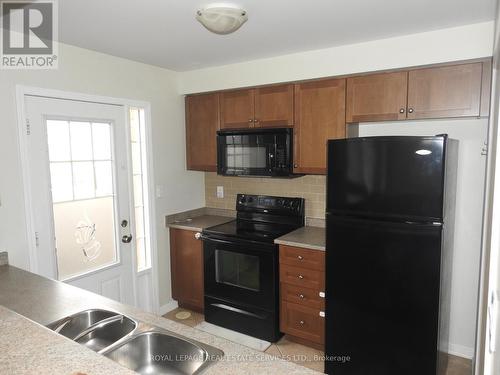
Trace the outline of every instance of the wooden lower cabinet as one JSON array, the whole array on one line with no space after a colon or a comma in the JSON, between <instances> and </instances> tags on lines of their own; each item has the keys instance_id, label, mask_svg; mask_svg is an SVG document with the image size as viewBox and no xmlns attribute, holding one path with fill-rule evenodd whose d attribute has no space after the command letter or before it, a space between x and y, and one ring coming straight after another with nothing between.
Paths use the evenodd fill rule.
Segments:
<instances>
[{"instance_id":1,"label":"wooden lower cabinet","mask_svg":"<svg viewBox=\"0 0 500 375\"><path fill-rule=\"evenodd\" d=\"M177 301L180 307L188 308L196 311L203 312L204 308L204 278L203 255L203 244L201 240L195 238L195 231L170 228L170 245L171 273L172 295L173 299Z\"/></svg>"},{"instance_id":2,"label":"wooden lower cabinet","mask_svg":"<svg viewBox=\"0 0 500 375\"><path fill-rule=\"evenodd\" d=\"M280 245L279 253L280 259L280 330L292 340L322 350L324 346L324 331L325 327L324 308L324 298L319 295L325 288L325 252L323 251Z\"/></svg>"}]
</instances>

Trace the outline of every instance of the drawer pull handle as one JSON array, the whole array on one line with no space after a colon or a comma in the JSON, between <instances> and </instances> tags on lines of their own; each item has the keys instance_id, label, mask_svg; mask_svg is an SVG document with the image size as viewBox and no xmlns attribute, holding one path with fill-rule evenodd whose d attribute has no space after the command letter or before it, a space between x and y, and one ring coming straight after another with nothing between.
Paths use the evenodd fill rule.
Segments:
<instances>
[{"instance_id":1,"label":"drawer pull handle","mask_svg":"<svg viewBox=\"0 0 500 375\"><path fill-rule=\"evenodd\" d=\"M325 298L325 292L319 292L319 297L324 298Z\"/></svg>"},{"instance_id":2,"label":"drawer pull handle","mask_svg":"<svg viewBox=\"0 0 500 375\"><path fill-rule=\"evenodd\" d=\"M301 299L304 299L304 295L303 294L299 294L299 296L297 296Z\"/></svg>"},{"instance_id":3,"label":"drawer pull handle","mask_svg":"<svg viewBox=\"0 0 500 375\"><path fill-rule=\"evenodd\" d=\"M298 275L299 280L300 279L304 279L304 276L302 275Z\"/></svg>"},{"instance_id":4,"label":"drawer pull handle","mask_svg":"<svg viewBox=\"0 0 500 375\"><path fill-rule=\"evenodd\" d=\"M300 325L304 325L305 323L306 322L302 320L298 323L300 323Z\"/></svg>"},{"instance_id":5,"label":"drawer pull handle","mask_svg":"<svg viewBox=\"0 0 500 375\"><path fill-rule=\"evenodd\" d=\"M303 260L303 256L299 255L296 257L300 260Z\"/></svg>"},{"instance_id":6,"label":"drawer pull handle","mask_svg":"<svg viewBox=\"0 0 500 375\"><path fill-rule=\"evenodd\" d=\"M324 311L320 311L319 314L320 317L325 317L325 312Z\"/></svg>"}]
</instances>

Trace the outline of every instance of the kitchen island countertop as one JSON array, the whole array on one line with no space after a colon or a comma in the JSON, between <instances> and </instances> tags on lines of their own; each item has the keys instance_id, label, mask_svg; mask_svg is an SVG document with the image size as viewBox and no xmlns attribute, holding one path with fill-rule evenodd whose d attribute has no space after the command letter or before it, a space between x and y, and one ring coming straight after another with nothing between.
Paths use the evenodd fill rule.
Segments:
<instances>
[{"instance_id":1,"label":"kitchen island countertop","mask_svg":"<svg viewBox=\"0 0 500 375\"><path fill-rule=\"evenodd\" d=\"M230 341L118 302L64 283L45 278L9 265L2 265L0 269L0 304L7 308L0 308L0 373L25 374L73 374L77 372L91 374L124 374L133 373L109 359L90 350L43 327L48 324L61 318L86 309L97 308L115 310L137 320L157 326L188 338L202 342L224 351L224 357L205 370L203 374L279 374L296 375L317 374L317 372Z\"/></svg>"}]
</instances>

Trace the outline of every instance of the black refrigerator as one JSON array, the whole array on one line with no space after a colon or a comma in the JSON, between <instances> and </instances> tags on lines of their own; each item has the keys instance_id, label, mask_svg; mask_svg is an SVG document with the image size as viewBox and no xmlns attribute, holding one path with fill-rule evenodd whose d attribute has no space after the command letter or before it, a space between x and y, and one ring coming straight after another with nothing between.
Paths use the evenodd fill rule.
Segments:
<instances>
[{"instance_id":1,"label":"black refrigerator","mask_svg":"<svg viewBox=\"0 0 500 375\"><path fill-rule=\"evenodd\" d=\"M447 349L455 193L458 142L443 135L424 137L403 136L385 137L366 137L328 141L326 273L325 373L337 375L436 375L445 364L445 356L439 355Z\"/></svg>"}]
</instances>

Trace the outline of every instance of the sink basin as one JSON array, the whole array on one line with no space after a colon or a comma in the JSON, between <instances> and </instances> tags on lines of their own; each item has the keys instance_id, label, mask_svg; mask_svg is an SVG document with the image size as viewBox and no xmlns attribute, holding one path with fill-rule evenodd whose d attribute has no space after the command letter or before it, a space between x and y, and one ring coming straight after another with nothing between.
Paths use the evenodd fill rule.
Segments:
<instances>
[{"instance_id":1,"label":"sink basin","mask_svg":"<svg viewBox=\"0 0 500 375\"><path fill-rule=\"evenodd\" d=\"M109 358L128 368L141 374L195 374L210 364L210 361L223 355L222 351L202 344L198 344L172 335L156 332L145 332L134 337L105 354Z\"/></svg>"},{"instance_id":2,"label":"sink basin","mask_svg":"<svg viewBox=\"0 0 500 375\"><path fill-rule=\"evenodd\" d=\"M130 333L136 328L137 324L133 320L129 318L111 311L95 309L80 312L57 321L48 325L47 327L95 351L100 351L114 343Z\"/></svg>"}]
</instances>

